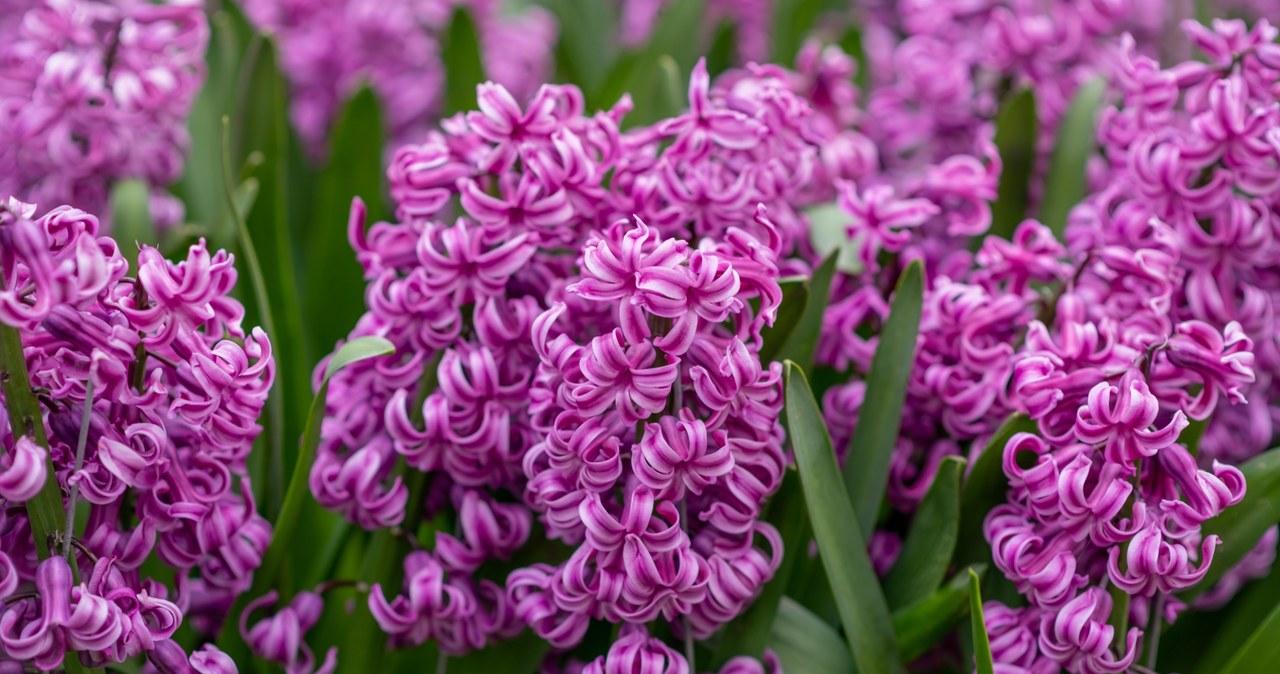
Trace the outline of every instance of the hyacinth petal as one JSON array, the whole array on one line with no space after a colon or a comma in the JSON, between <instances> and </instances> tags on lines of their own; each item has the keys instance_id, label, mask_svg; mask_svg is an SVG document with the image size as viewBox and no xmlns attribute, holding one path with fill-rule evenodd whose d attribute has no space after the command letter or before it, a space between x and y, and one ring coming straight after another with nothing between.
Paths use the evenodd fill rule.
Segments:
<instances>
[{"instance_id":1,"label":"hyacinth petal","mask_svg":"<svg viewBox=\"0 0 1280 674\"><path fill-rule=\"evenodd\" d=\"M29 437L23 436L15 442L8 466L0 474L0 496L12 502L24 502L34 497L43 486L47 475L46 451L38 445Z\"/></svg>"}]
</instances>

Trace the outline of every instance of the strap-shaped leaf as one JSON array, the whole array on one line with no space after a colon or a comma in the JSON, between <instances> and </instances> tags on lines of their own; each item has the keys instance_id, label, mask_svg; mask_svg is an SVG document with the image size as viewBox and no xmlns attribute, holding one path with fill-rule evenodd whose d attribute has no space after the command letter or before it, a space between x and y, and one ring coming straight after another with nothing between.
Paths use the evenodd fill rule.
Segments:
<instances>
[{"instance_id":1,"label":"strap-shaped leaf","mask_svg":"<svg viewBox=\"0 0 1280 674\"><path fill-rule=\"evenodd\" d=\"M847 674L854 671L854 664L847 644L837 631L822 619L791 598L784 597L781 601L769 641L769 646L779 658L783 671L811 674Z\"/></svg>"},{"instance_id":2,"label":"strap-shaped leaf","mask_svg":"<svg viewBox=\"0 0 1280 674\"><path fill-rule=\"evenodd\" d=\"M741 615L724 627L713 664L718 668L734 656L745 655L758 658L762 655L778 620L782 619L779 614L786 590L798 567L802 566L802 555L797 552L806 548L811 534L805 507L805 501L798 474L794 471L788 470L778 491L770 501L766 517L777 529L782 540L784 556L772 579L765 585L756 601Z\"/></svg>"},{"instance_id":3,"label":"strap-shaped leaf","mask_svg":"<svg viewBox=\"0 0 1280 674\"><path fill-rule=\"evenodd\" d=\"M949 635L959 625L970 610L968 568L957 574L943 586L926 597L893 613L893 622L902 661L911 662L933 648ZM985 570L985 566L972 567L980 576Z\"/></svg>"},{"instance_id":4,"label":"strap-shaped leaf","mask_svg":"<svg viewBox=\"0 0 1280 674\"><path fill-rule=\"evenodd\" d=\"M475 22L469 11L461 5L453 13L442 44L442 55L445 66L445 113L451 114L474 109L476 105L476 86L486 80L480 43Z\"/></svg>"},{"instance_id":5,"label":"strap-shaped leaf","mask_svg":"<svg viewBox=\"0 0 1280 674\"><path fill-rule=\"evenodd\" d=\"M958 565L991 562L990 548L983 537L983 523L988 512L1005 499L1008 483L1002 467L1003 450L1010 438L1018 432L1035 432L1036 424L1024 414L1013 414L1002 424L972 463L964 484L961 497L961 525L953 562Z\"/></svg>"},{"instance_id":6,"label":"strap-shaped leaf","mask_svg":"<svg viewBox=\"0 0 1280 674\"><path fill-rule=\"evenodd\" d=\"M1086 194L1086 165L1096 146L1095 133L1097 116L1106 88L1106 82L1099 76L1081 86L1077 91L1059 127L1045 184L1044 197L1040 209L1041 221L1061 238L1069 212Z\"/></svg>"},{"instance_id":7,"label":"strap-shaped leaf","mask_svg":"<svg viewBox=\"0 0 1280 674\"><path fill-rule=\"evenodd\" d=\"M850 216L835 202L817 205L806 209L805 214L810 223L809 232L809 239L816 253L824 257L836 253L837 257L836 267L839 271L852 274L861 273L863 265L858 256L859 240L850 238L848 232Z\"/></svg>"},{"instance_id":8,"label":"strap-shaped leaf","mask_svg":"<svg viewBox=\"0 0 1280 674\"><path fill-rule=\"evenodd\" d=\"M961 478L965 462L961 457L947 457L942 462L927 493L920 503L900 556L885 581L885 594L891 609L905 606L926 597L940 586L945 579L957 538L960 522L960 492Z\"/></svg>"},{"instance_id":9,"label":"strap-shaped leaf","mask_svg":"<svg viewBox=\"0 0 1280 674\"><path fill-rule=\"evenodd\" d=\"M376 96L368 87L362 87L345 105L331 135L329 160L319 178L314 215L303 243L306 253L302 260L307 281L303 286L310 352L316 354L329 353L364 311L364 289L363 270L352 251L348 235L348 223L353 210L352 197L359 197L366 211L367 222L372 223L386 218L387 210L384 205L382 155L384 143L382 116Z\"/></svg>"},{"instance_id":10,"label":"strap-shaped leaf","mask_svg":"<svg viewBox=\"0 0 1280 674\"><path fill-rule=\"evenodd\" d=\"M112 186L110 202L112 216L112 232L118 243L122 254L128 261L131 269L136 270L137 259L139 251L138 244L156 245L158 240L155 226L151 216L150 199L150 189L147 183L140 179L127 179L119 181Z\"/></svg>"},{"instance_id":11,"label":"strap-shaped leaf","mask_svg":"<svg viewBox=\"0 0 1280 674\"><path fill-rule=\"evenodd\" d=\"M1245 642L1222 667L1213 669L1220 674L1271 674L1276 671L1277 664L1280 660L1280 606L1276 606Z\"/></svg>"},{"instance_id":12,"label":"strap-shaped leaf","mask_svg":"<svg viewBox=\"0 0 1280 674\"><path fill-rule=\"evenodd\" d=\"M342 346L334 355L327 366L324 378L311 404L298 456L279 516L275 519L272 539L264 555L262 564L255 573L251 589L239 597L219 638L219 645L236 642L240 638L236 624L241 611L251 599L259 597L268 590L279 586L279 572L287 558L298 553L298 543L292 539L304 506L311 498L308 482L314 457L318 447L328 385L331 377L342 369L356 362L394 353L394 345L383 337L369 336L351 340Z\"/></svg>"},{"instance_id":13,"label":"strap-shaped leaf","mask_svg":"<svg viewBox=\"0 0 1280 674\"><path fill-rule=\"evenodd\" d=\"M812 527L858 671L892 674L905 671L900 662L889 611L866 550L866 544L859 528L850 524L855 521L853 509L840 477L840 472L824 420L803 372L793 361L785 364L786 411L788 426Z\"/></svg>"},{"instance_id":14,"label":"strap-shaped leaf","mask_svg":"<svg viewBox=\"0 0 1280 674\"><path fill-rule=\"evenodd\" d=\"M997 115L994 141L1001 159L1002 169L998 185L997 199L992 206L992 223L989 234L1008 240L1018 225L1028 216L1029 184L1035 158L1038 127L1036 99L1032 90L1024 87L1008 98ZM981 237L975 237L975 243L981 242Z\"/></svg>"},{"instance_id":15,"label":"strap-shaped leaf","mask_svg":"<svg viewBox=\"0 0 1280 674\"><path fill-rule=\"evenodd\" d=\"M779 359L779 355L802 318L809 295L809 279L801 277L790 277L779 280L783 296L773 325L765 328L762 334L764 343L760 353L760 361L765 364Z\"/></svg>"},{"instance_id":16,"label":"strap-shaped leaf","mask_svg":"<svg viewBox=\"0 0 1280 674\"><path fill-rule=\"evenodd\" d=\"M50 548L54 535L62 533L67 525L63 501L48 443L44 422L37 399L32 391L20 333L16 328L0 322L0 382L3 386L5 405L11 430L16 437L29 436L38 445L46 450L46 479L39 492L25 504L37 554L40 559L46 559L57 551ZM81 665L77 654L70 651L64 661L65 671L75 674L89 670ZM0 279L4 272L0 268Z\"/></svg>"},{"instance_id":17,"label":"strap-shaped leaf","mask_svg":"<svg viewBox=\"0 0 1280 674\"><path fill-rule=\"evenodd\" d=\"M922 264L917 260L909 265L899 280L893 298L889 315L881 332L866 381L866 394L850 444L844 471L844 482L855 511L860 532L865 536L872 530L885 490L891 459L899 432L908 381L913 367L923 301L924 277Z\"/></svg>"},{"instance_id":18,"label":"strap-shaped leaf","mask_svg":"<svg viewBox=\"0 0 1280 674\"><path fill-rule=\"evenodd\" d=\"M970 603L970 616L977 674L995 674L989 637L985 624L979 576L971 567L969 571Z\"/></svg>"},{"instance_id":19,"label":"strap-shaped leaf","mask_svg":"<svg viewBox=\"0 0 1280 674\"><path fill-rule=\"evenodd\" d=\"M1183 594L1185 599L1193 598L1210 588L1253 549L1267 529L1280 522L1280 447L1252 458L1240 468L1246 479L1247 490L1242 501L1204 524L1203 531L1205 535L1217 534L1223 541L1215 551L1214 560L1203 580Z\"/></svg>"},{"instance_id":20,"label":"strap-shaped leaf","mask_svg":"<svg viewBox=\"0 0 1280 674\"><path fill-rule=\"evenodd\" d=\"M806 370L812 367L817 344L830 296L830 290L835 273L836 257L830 254L815 270L809 282L806 302L799 320L777 357L780 359L793 361Z\"/></svg>"}]
</instances>

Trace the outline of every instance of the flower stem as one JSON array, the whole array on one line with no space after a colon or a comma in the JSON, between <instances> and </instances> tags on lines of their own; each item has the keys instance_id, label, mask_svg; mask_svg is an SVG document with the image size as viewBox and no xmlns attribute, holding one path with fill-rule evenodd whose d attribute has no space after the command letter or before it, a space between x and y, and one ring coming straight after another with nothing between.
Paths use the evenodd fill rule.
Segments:
<instances>
[{"instance_id":1,"label":"flower stem","mask_svg":"<svg viewBox=\"0 0 1280 674\"><path fill-rule=\"evenodd\" d=\"M31 390L20 333L15 327L0 323L0 384L3 388L5 404L15 438L25 436L33 438L37 445L48 450L48 442L38 402ZM40 491L25 504L37 554L40 559L48 559L51 553L50 544L51 537L63 529L62 497L51 455L47 453L46 460L47 477ZM62 665L69 674L79 674L91 670L82 665L77 654L69 651ZM5 272L0 268L0 279Z\"/></svg>"},{"instance_id":2,"label":"flower stem","mask_svg":"<svg viewBox=\"0 0 1280 674\"><path fill-rule=\"evenodd\" d=\"M1150 637L1146 662L1146 667L1155 671L1163 620L1162 615L1165 607L1166 595L1162 593L1157 595L1153 605L1149 629Z\"/></svg>"},{"instance_id":3,"label":"flower stem","mask_svg":"<svg viewBox=\"0 0 1280 674\"><path fill-rule=\"evenodd\" d=\"M83 468L85 449L87 444L92 408L94 400L94 377L97 368L91 366L89 376L86 382L84 406L76 449L75 460L72 476L78 475ZM66 505L62 555L70 561L71 553L71 545L74 534L75 516L75 510L78 498L79 485L78 481L72 483Z\"/></svg>"}]
</instances>

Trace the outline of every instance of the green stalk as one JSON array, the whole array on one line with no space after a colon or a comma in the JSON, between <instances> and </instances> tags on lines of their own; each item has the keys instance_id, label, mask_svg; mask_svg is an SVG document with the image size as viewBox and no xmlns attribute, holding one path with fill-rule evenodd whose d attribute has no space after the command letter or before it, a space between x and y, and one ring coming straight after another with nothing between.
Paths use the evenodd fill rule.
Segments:
<instances>
[{"instance_id":1,"label":"green stalk","mask_svg":"<svg viewBox=\"0 0 1280 674\"><path fill-rule=\"evenodd\" d=\"M58 485L39 404L28 384L29 376L23 352L21 336L17 329L6 324L0 324L0 380L3 384L5 403L13 433L17 437L31 437L38 445L46 450L46 465L47 477L40 491L26 503L26 507L38 556L42 560L51 557L51 541L62 532L66 522L61 491ZM68 652L63 664L68 674L78 674L89 670L83 667L75 652ZM0 280L4 276L0 270Z\"/></svg>"}]
</instances>

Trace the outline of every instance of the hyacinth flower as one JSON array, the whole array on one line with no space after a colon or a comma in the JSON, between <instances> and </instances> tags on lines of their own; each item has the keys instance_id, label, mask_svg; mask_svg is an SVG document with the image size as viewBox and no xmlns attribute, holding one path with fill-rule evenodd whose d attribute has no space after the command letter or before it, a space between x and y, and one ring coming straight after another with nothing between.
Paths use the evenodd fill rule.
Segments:
<instances>
[{"instance_id":1,"label":"hyacinth flower","mask_svg":"<svg viewBox=\"0 0 1280 674\"><path fill-rule=\"evenodd\" d=\"M700 63L690 79L688 111L649 126L620 131L631 103L625 98L610 110L587 115L576 87L544 86L525 106L497 83L479 86L479 110L457 117L422 143L397 150L387 172L399 222L367 225L359 202L351 210L351 239L369 282L366 313L351 336L378 335L393 341L400 355L363 362L339 373L331 382L322 438L309 481L319 503L370 530L410 532L426 521L451 523L425 542L400 533L403 583L392 587L370 577L369 610L394 647L434 640L451 656L484 647L527 627L563 648L579 642L591 620L635 623L662 616L691 638L704 638L747 607L780 560L775 531L756 520L785 466L777 421L780 402L777 368L754 355L781 299L780 268L806 269L803 206L835 195L834 178L858 179L870 164L829 163L818 142L823 135L852 137L812 110L792 74L772 66L735 71L714 86ZM559 565L539 564L509 573L505 586L472 578L527 546L533 533L573 545L580 551ZM649 569L622 596L593 597L599 563ZM613 486L637 481L623 502L603 498Z\"/></svg>"},{"instance_id":2,"label":"hyacinth flower","mask_svg":"<svg viewBox=\"0 0 1280 674\"><path fill-rule=\"evenodd\" d=\"M225 618L233 598L248 587L272 531L256 510L245 464L275 372L270 343L262 330L242 327L244 308L228 295L237 280L231 255L207 251L203 240L190 247L185 260L174 264L144 245L133 276L113 239L99 236L99 223L93 215L63 205L34 220L37 207L11 199L0 215L0 322L20 343L43 428L35 434L0 420L5 455L0 493L12 506L35 500L42 489L64 494L66 530L50 532L50 557L37 556L36 528L21 508L8 508L0 544L5 606L0 615L0 647L7 658L48 671L74 656L88 666L104 666L145 654L160 672L232 673L236 666L215 650L188 656L169 639L184 620L215 631ZM150 577L143 570L150 559L172 569L172 580ZM85 522L75 521L80 510L89 513Z\"/></svg>"},{"instance_id":3,"label":"hyacinth flower","mask_svg":"<svg viewBox=\"0 0 1280 674\"><path fill-rule=\"evenodd\" d=\"M149 186L153 221L161 229L182 223L183 204L164 189L181 176L189 140L186 122L195 97L204 80L208 23L200 2L191 0L163 2L86 0L23 0L0 16L0 34L6 36L0 48L0 131L8 140L0 150L0 193L44 206L67 204L95 214L106 214L112 184L126 178L143 179Z\"/></svg>"},{"instance_id":4,"label":"hyacinth flower","mask_svg":"<svg viewBox=\"0 0 1280 674\"><path fill-rule=\"evenodd\" d=\"M423 141L444 110L445 65L441 45L456 7L470 12L476 24L485 71L524 101L551 75L552 46L556 43L557 25L547 10L531 6L510 17L498 1L470 0L463 2L370 2L366 0L321 0L302 2L283 0L247 0L243 7L255 26L279 39L281 67L290 84L290 119L312 157L323 157L330 128L347 99L366 83L379 98L392 149L406 143Z\"/></svg>"}]
</instances>

